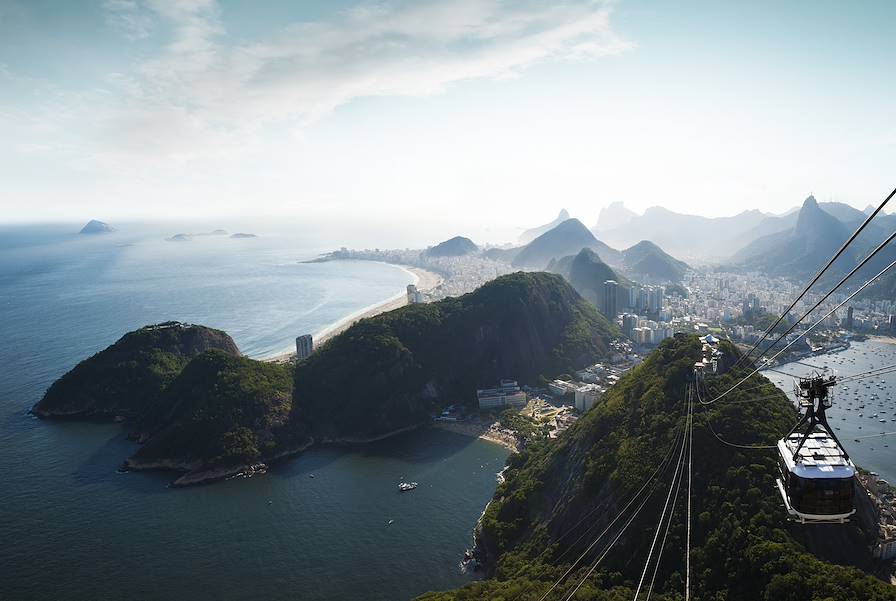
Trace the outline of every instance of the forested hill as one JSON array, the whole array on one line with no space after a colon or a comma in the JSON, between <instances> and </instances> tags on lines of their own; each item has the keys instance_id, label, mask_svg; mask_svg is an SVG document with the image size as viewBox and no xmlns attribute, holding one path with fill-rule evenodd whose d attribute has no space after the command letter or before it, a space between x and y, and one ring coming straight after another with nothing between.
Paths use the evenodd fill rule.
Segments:
<instances>
[{"instance_id":1,"label":"forested hill","mask_svg":"<svg viewBox=\"0 0 896 601\"><path fill-rule=\"evenodd\" d=\"M294 367L242 358L230 338L221 331L173 323L150 326L124 336L118 343L86 360L57 382L33 411L39 415L114 415L130 419L129 428L145 444L126 464L131 469L171 469L190 472L179 483L191 483L215 479L253 464L281 457L323 440L366 441L424 424L448 403L475 403L475 388L494 386L501 377L534 384L605 358L610 341L619 331L557 274L515 273L497 279L464 296L427 304L416 304L361 321L334 338Z\"/></svg>"},{"instance_id":2,"label":"forested hill","mask_svg":"<svg viewBox=\"0 0 896 601\"><path fill-rule=\"evenodd\" d=\"M421 423L436 409L450 402L473 402L476 388L493 385L502 377L533 383L604 358L608 343L619 331L558 275L545 273L517 273L499 277L469 294L428 304L415 304L360 322L335 338L296 367L294 419L308 427L314 437L374 437Z\"/></svg>"},{"instance_id":3,"label":"forested hill","mask_svg":"<svg viewBox=\"0 0 896 601\"><path fill-rule=\"evenodd\" d=\"M633 599L669 488L675 463L662 464L685 424L685 390L702 345L695 336L667 340L639 366L631 371L561 437L532 446L510 459L505 482L498 487L476 533L489 579L450 592L424 594L426 601L505 599L527 600L566 599L631 515L637 516L578 591L574 599L614 600ZM809 526L788 523L774 482L777 472L775 450L739 449L720 443L708 426L729 441L746 445L770 445L793 425L796 413L784 395L762 376L755 376L724 400L709 406L696 405L693 433L691 599L721 601L838 600L896 599L896 588L857 569L828 563L807 551L807 543L819 537L860 565L870 565L869 540L857 524ZM686 507L683 495L678 499L652 591L654 599L683 599ZM744 370L707 378L708 389L723 390L745 374ZM658 467L658 478L643 493L636 493ZM737 352L731 345L722 345L729 364ZM610 530L588 551L588 547L608 525ZM632 511L644 498L648 499L640 514Z\"/></svg>"},{"instance_id":4,"label":"forested hill","mask_svg":"<svg viewBox=\"0 0 896 601\"><path fill-rule=\"evenodd\" d=\"M140 417L157 403L166 387L192 358L206 351L217 350L237 357L240 353L234 341L224 332L203 326L173 322L167 322L141 328L126 334L106 349L83 361L51 385L42 399L33 407L32 412L42 417L63 416L69 417L116 416Z\"/></svg>"}]
</instances>

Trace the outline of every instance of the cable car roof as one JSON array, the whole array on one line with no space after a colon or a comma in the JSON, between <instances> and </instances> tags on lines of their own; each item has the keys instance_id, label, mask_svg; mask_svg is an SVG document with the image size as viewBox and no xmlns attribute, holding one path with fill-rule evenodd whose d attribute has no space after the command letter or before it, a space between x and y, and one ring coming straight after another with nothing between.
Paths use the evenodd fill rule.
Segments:
<instances>
[{"instance_id":1,"label":"cable car roof","mask_svg":"<svg viewBox=\"0 0 896 601\"><path fill-rule=\"evenodd\" d=\"M793 434L778 442L778 449L789 471L802 478L849 478L855 476L855 468L851 460L844 456L844 452L830 436L823 432L812 432L800 450L796 462L792 457L802 438L802 434Z\"/></svg>"}]
</instances>

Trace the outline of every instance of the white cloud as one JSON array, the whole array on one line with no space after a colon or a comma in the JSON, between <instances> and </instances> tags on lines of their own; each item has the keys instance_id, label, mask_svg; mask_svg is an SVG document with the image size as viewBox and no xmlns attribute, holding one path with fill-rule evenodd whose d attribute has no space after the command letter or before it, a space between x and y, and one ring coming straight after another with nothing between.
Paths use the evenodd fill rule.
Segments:
<instances>
[{"instance_id":1,"label":"white cloud","mask_svg":"<svg viewBox=\"0 0 896 601\"><path fill-rule=\"evenodd\" d=\"M136 40L148 37L152 31L153 19L141 9L135 0L105 0L102 5L105 12L106 22L112 27L119 31L129 39Z\"/></svg>"},{"instance_id":2,"label":"white cloud","mask_svg":"<svg viewBox=\"0 0 896 601\"><path fill-rule=\"evenodd\" d=\"M406 3L364 4L338 13L330 19L282 26L261 41L236 44L222 25L219 8L210 0L150 0L142 10L129 0L106 2L111 14L137 37L149 30L138 25L153 22L146 11L172 28L171 40L159 54L135 66L131 72L110 77L115 93L107 99L97 137L105 154L183 160L238 151L266 123L313 121L353 99L377 96L417 96L439 93L452 83L473 79L507 77L539 62L554 60L581 60L625 51L630 45L613 33L609 23L609 9L603 2L577 1L556 5L539 2L505 2L497 0L422 1Z\"/></svg>"}]
</instances>

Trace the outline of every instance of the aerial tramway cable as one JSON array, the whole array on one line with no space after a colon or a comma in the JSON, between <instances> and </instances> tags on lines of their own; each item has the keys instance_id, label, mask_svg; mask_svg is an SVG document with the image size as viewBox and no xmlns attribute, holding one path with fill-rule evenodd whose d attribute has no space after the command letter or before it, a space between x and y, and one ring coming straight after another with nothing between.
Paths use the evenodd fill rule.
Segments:
<instances>
[{"instance_id":1,"label":"aerial tramway cable","mask_svg":"<svg viewBox=\"0 0 896 601\"><path fill-rule=\"evenodd\" d=\"M689 407L685 430L685 437L682 442L680 449L675 471L672 478L664 505L658 521L656 530L653 538L639 583L635 593L634 599L637 600L646 577L663 522L664 522L675 485L679 478L683 465L684 451L686 444L686 432L690 417L690 409ZM671 514L669 518L671 521Z\"/></svg>"},{"instance_id":2,"label":"aerial tramway cable","mask_svg":"<svg viewBox=\"0 0 896 601\"><path fill-rule=\"evenodd\" d=\"M686 527L687 531L686 540L686 552L685 561L686 565L685 594L685 601L689 601L690 595L690 551L691 529L691 499L692 477L692 459L693 437L693 392L689 396L689 402L691 414L691 421L689 431L688 456L688 476L687 499L687 516Z\"/></svg>"},{"instance_id":3,"label":"aerial tramway cable","mask_svg":"<svg viewBox=\"0 0 896 601\"><path fill-rule=\"evenodd\" d=\"M709 429L716 439L724 444L735 448L744 449L764 450L777 448L776 445L743 445L726 441L714 430L709 415L707 414L706 422ZM698 401L705 405L710 403L703 403L698 386L697 391ZM760 399L750 399L746 402L754 401ZM767 397L770 398L778 398L779 395L774 395L774 397Z\"/></svg>"},{"instance_id":4,"label":"aerial tramway cable","mask_svg":"<svg viewBox=\"0 0 896 601\"><path fill-rule=\"evenodd\" d=\"M683 436L683 427L676 429L676 434L672 444L654 471L640 488L606 527L579 556L552 586L540 597L539 601L544 601L553 590L574 570L576 565L593 549L604 535L608 533L625 512L655 479L660 472L664 470ZM605 550L596 563L600 562L613 546L619 537L617 536ZM638 513L652 494L652 488L637 509L634 515ZM620 534L626 529L629 522L622 527Z\"/></svg>"},{"instance_id":5,"label":"aerial tramway cable","mask_svg":"<svg viewBox=\"0 0 896 601\"><path fill-rule=\"evenodd\" d=\"M893 267L896 266L896 259L848 296L820 319L815 322L805 331L798 335L793 341L789 343L768 360L768 362L774 361L788 349L805 336L812 331L845 304L851 300ZM709 401L704 401L700 400L701 404L706 405L712 404L723 398L737 388L751 377L760 371L762 367L758 367L751 372L737 383L724 392Z\"/></svg>"},{"instance_id":6,"label":"aerial tramway cable","mask_svg":"<svg viewBox=\"0 0 896 601\"><path fill-rule=\"evenodd\" d=\"M896 371L896 364L885 366L858 373L845 376L838 378L838 383L850 382L871 377L876 377L880 375L884 375Z\"/></svg>"},{"instance_id":7,"label":"aerial tramway cable","mask_svg":"<svg viewBox=\"0 0 896 601\"><path fill-rule=\"evenodd\" d=\"M679 474L672 499L672 504L666 524L665 531L659 549L653 572L650 580L645 601L649 601L653 590L656 578L662 558L679 495L680 489L684 474L684 456L682 459L682 468ZM684 445L690 452L689 434L692 429L693 410L689 392L688 397L688 416L686 424L685 437ZM635 598L637 600L637 592Z\"/></svg>"},{"instance_id":8,"label":"aerial tramway cable","mask_svg":"<svg viewBox=\"0 0 896 601\"><path fill-rule=\"evenodd\" d=\"M842 254L846 249L896 194L895 188L863 222L843 244L840 248L821 270L817 272L810 282L806 285L802 291L791 304L764 333L760 340L756 342L750 350L737 361L735 366L740 364L740 360L747 360L758 347L806 294L809 290L821 277L825 272Z\"/></svg>"},{"instance_id":9,"label":"aerial tramway cable","mask_svg":"<svg viewBox=\"0 0 896 601\"><path fill-rule=\"evenodd\" d=\"M634 512L622 526L616 535L604 549L602 553L593 561L589 569L565 599L569 601L587 580L613 548L629 526L640 513L652 496L657 487L654 486L643 499ZM679 448L678 442L684 443L684 427L678 429L675 441L664 459L664 465L658 466L653 475L659 474L659 467L666 468L675 449ZM579 559L583 558L604 534L610 530L612 522L598 537ZM572 566L551 589L555 588L571 571ZM623 514L628 505L617 516L614 522ZM550 590L539 600L541 601L545 599ZM646 489L646 482L641 490Z\"/></svg>"},{"instance_id":10,"label":"aerial tramway cable","mask_svg":"<svg viewBox=\"0 0 896 601\"><path fill-rule=\"evenodd\" d=\"M757 356L757 361L774 347L791 332L807 317L814 311L837 290L851 277L863 267L875 256L896 238L896 230L888 238L881 243L861 261L834 286L825 294L808 310L792 324Z\"/></svg>"}]
</instances>

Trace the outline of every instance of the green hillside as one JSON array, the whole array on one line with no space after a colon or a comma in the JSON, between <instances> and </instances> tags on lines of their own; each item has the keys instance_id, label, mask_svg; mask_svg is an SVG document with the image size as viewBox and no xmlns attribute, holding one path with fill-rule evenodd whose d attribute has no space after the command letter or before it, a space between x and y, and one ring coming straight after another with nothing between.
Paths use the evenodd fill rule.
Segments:
<instances>
[{"instance_id":1,"label":"green hillside","mask_svg":"<svg viewBox=\"0 0 896 601\"><path fill-rule=\"evenodd\" d=\"M632 286L632 282L615 271L608 265L602 261L598 254L589 248L583 248L578 254L562 258L549 264L547 270L563 275L582 297L601 308L604 283L608 280L615 280L619 285L619 305L621 306L627 303L628 289Z\"/></svg>"},{"instance_id":2,"label":"green hillside","mask_svg":"<svg viewBox=\"0 0 896 601\"><path fill-rule=\"evenodd\" d=\"M608 341L619 332L558 275L544 273L516 273L499 278L466 295L429 304L412 305L357 323L297 366L296 374L294 419L308 425L315 436L371 438L424 422L434 410L446 403L473 402L476 388L491 385L502 377L533 383L605 357Z\"/></svg>"},{"instance_id":3,"label":"green hillside","mask_svg":"<svg viewBox=\"0 0 896 601\"><path fill-rule=\"evenodd\" d=\"M685 419L684 394L694 361L700 356L700 341L692 337L668 340L606 394L605 398L562 436L531 447L510 459L505 483L499 486L481 521L477 537L489 579L453 591L423 595L423 600L541 599L555 582L560 582L546 599L564 599L583 577L604 547L606 538L588 553L586 548L632 499L643 500L644 494L635 494L672 448ZM765 379L757 375L724 401L705 408L698 403L694 419L691 572L691 598L716 601L896 599L896 588L854 569L825 562L806 550L842 552L859 564L870 562L867 537L856 524L803 526L788 523L773 482L777 472L775 451L734 448L718 442L708 424L727 440L746 445L770 445L793 425L796 413L784 395ZM574 599L632 599L671 479L671 469L660 469L659 483L644 508L578 592ZM686 503L680 501L675 510L657 574L654 599L683 599L683 567ZM710 390L723 390L746 372L740 371L706 379ZM825 549L819 549L813 528L824 528ZM561 578L583 551L586 559L574 565L566 579ZM733 359L737 350L725 344L725 355Z\"/></svg>"},{"instance_id":4,"label":"green hillside","mask_svg":"<svg viewBox=\"0 0 896 601\"><path fill-rule=\"evenodd\" d=\"M117 413L130 406L131 428L144 445L126 464L133 469L172 469L190 472L187 479L205 478L202 472L277 458L320 440L358 441L373 439L426 423L447 403L475 403L475 388L493 385L498 379L508 377L534 384L605 358L610 339L618 335L617 330L557 274L518 273L500 277L471 293L430 304L413 305L358 322L293 368L240 357L227 334L198 326L174 324L147 327L124 336L118 343L82 363L50 389L49 399L96 398L101 391ZM217 344L226 350L202 351Z\"/></svg>"},{"instance_id":5,"label":"green hillside","mask_svg":"<svg viewBox=\"0 0 896 601\"><path fill-rule=\"evenodd\" d=\"M292 406L292 370L279 364L256 361L243 357L237 357L218 351L209 351L194 358L170 384L152 413L140 426L151 435L129 463L135 466L160 461L189 465L195 469L251 463L280 452L283 441L291 437L284 429Z\"/></svg>"},{"instance_id":6,"label":"green hillside","mask_svg":"<svg viewBox=\"0 0 896 601\"><path fill-rule=\"evenodd\" d=\"M183 368L191 358L205 351L215 349L238 357L239 351L235 343L226 333L203 326L169 322L141 328L126 334L111 346L83 361L52 384L42 399L33 407L32 412L42 417L59 416L111 416L118 415L137 417L157 402L165 388Z\"/></svg>"}]
</instances>

